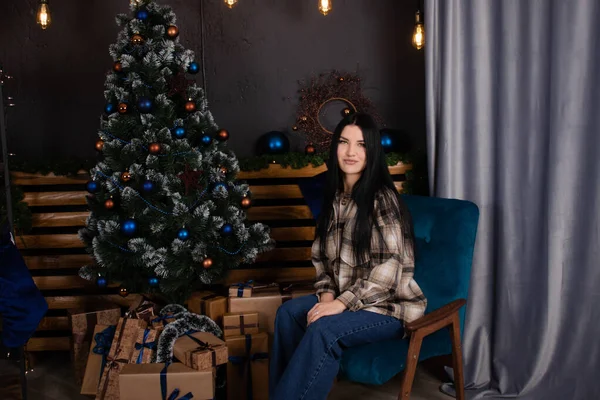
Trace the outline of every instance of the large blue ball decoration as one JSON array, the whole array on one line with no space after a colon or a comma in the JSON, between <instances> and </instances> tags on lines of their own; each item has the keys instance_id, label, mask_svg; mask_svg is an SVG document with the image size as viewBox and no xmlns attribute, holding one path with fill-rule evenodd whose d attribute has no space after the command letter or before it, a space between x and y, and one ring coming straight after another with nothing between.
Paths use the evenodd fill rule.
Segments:
<instances>
[{"instance_id":1,"label":"large blue ball decoration","mask_svg":"<svg viewBox=\"0 0 600 400\"><path fill-rule=\"evenodd\" d=\"M224 236L230 236L233 232L233 227L232 225L227 223L228 224L224 224L221 229L221 234Z\"/></svg>"},{"instance_id":2,"label":"large blue ball decoration","mask_svg":"<svg viewBox=\"0 0 600 400\"><path fill-rule=\"evenodd\" d=\"M105 113L107 114L111 114L115 112L116 110L115 105L111 103L107 103L104 108Z\"/></svg>"},{"instance_id":3,"label":"large blue ball decoration","mask_svg":"<svg viewBox=\"0 0 600 400\"><path fill-rule=\"evenodd\" d=\"M152 111L152 102L149 98L143 97L139 99L138 104L138 109L143 113L148 113Z\"/></svg>"},{"instance_id":4,"label":"large blue ball decoration","mask_svg":"<svg viewBox=\"0 0 600 400\"><path fill-rule=\"evenodd\" d=\"M177 232L177 236L180 240L184 241L188 239L190 235L190 234L189 230L185 228L182 228Z\"/></svg>"},{"instance_id":5,"label":"large blue ball decoration","mask_svg":"<svg viewBox=\"0 0 600 400\"><path fill-rule=\"evenodd\" d=\"M208 135L203 135L201 139L203 144L205 145L209 145L212 141L212 138Z\"/></svg>"},{"instance_id":6,"label":"large blue ball decoration","mask_svg":"<svg viewBox=\"0 0 600 400\"><path fill-rule=\"evenodd\" d=\"M150 180L145 180L142 187L144 192L150 192L154 190L155 184Z\"/></svg>"},{"instance_id":7,"label":"large blue ball decoration","mask_svg":"<svg viewBox=\"0 0 600 400\"><path fill-rule=\"evenodd\" d=\"M184 127L177 127L176 129L175 127L174 133L176 137L181 139L181 138L185 137L186 133L186 131Z\"/></svg>"},{"instance_id":8,"label":"large blue ball decoration","mask_svg":"<svg viewBox=\"0 0 600 400\"><path fill-rule=\"evenodd\" d=\"M273 131L265 134L260 137L257 145L259 154L268 154L272 155L277 154L283 154L289 152L290 146L289 140L285 134L281 132L277 131Z\"/></svg>"},{"instance_id":9,"label":"large blue ball decoration","mask_svg":"<svg viewBox=\"0 0 600 400\"><path fill-rule=\"evenodd\" d=\"M383 132L382 132L380 136L381 141L381 145L384 150L386 153L391 151L394 147L394 142L393 138L389 133Z\"/></svg>"},{"instance_id":10,"label":"large blue ball decoration","mask_svg":"<svg viewBox=\"0 0 600 400\"><path fill-rule=\"evenodd\" d=\"M107 282L106 278L102 277L98 277L96 281L97 286L103 288L107 286Z\"/></svg>"},{"instance_id":11,"label":"large blue ball decoration","mask_svg":"<svg viewBox=\"0 0 600 400\"><path fill-rule=\"evenodd\" d=\"M189 66L188 67L188 72L192 74L195 74L199 72L199 64L196 62L191 62Z\"/></svg>"},{"instance_id":12,"label":"large blue ball decoration","mask_svg":"<svg viewBox=\"0 0 600 400\"><path fill-rule=\"evenodd\" d=\"M121 228L122 232L127 236L131 236L136 232L137 228L137 222L132 219L127 219L122 223Z\"/></svg>"},{"instance_id":13,"label":"large blue ball decoration","mask_svg":"<svg viewBox=\"0 0 600 400\"><path fill-rule=\"evenodd\" d=\"M94 193L98 192L99 188L99 184L95 181L88 181L86 184L86 190L90 193Z\"/></svg>"},{"instance_id":14,"label":"large blue ball decoration","mask_svg":"<svg viewBox=\"0 0 600 400\"><path fill-rule=\"evenodd\" d=\"M227 190L227 185L225 183L221 182L214 183L213 190L217 190L219 188L225 188L223 189Z\"/></svg>"},{"instance_id":15,"label":"large blue ball decoration","mask_svg":"<svg viewBox=\"0 0 600 400\"><path fill-rule=\"evenodd\" d=\"M406 132L398 129L386 128L380 131L381 146L386 153L392 152L407 153L412 152L412 146L411 142L410 137Z\"/></svg>"},{"instance_id":16,"label":"large blue ball decoration","mask_svg":"<svg viewBox=\"0 0 600 400\"><path fill-rule=\"evenodd\" d=\"M150 277L152 278L149 278L148 282L151 287L157 287L159 283L159 282L158 278L154 277Z\"/></svg>"},{"instance_id":17,"label":"large blue ball decoration","mask_svg":"<svg viewBox=\"0 0 600 400\"><path fill-rule=\"evenodd\" d=\"M136 14L136 18L140 20L146 20L149 16L148 12L145 10L139 10Z\"/></svg>"}]
</instances>

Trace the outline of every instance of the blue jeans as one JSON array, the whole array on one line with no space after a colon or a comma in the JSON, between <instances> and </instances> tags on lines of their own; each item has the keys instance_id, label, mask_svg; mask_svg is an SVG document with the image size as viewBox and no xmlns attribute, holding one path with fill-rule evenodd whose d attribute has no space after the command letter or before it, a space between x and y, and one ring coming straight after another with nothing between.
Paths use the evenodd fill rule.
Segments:
<instances>
[{"instance_id":1,"label":"blue jeans","mask_svg":"<svg viewBox=\"0 0 600 400\"><path fill-rule=\"evenodd\" d=\"M270 363L269 391L271 400L309 400L326 399L338 372L343 349L373 342L403 337L403 326L401 321L395 318L367 311L346 311L337 315L322 317L307 328L306 314L319 301L315 294L286 301L278 310L275 322L275 331Z\"/></svg>"}]
</instances>

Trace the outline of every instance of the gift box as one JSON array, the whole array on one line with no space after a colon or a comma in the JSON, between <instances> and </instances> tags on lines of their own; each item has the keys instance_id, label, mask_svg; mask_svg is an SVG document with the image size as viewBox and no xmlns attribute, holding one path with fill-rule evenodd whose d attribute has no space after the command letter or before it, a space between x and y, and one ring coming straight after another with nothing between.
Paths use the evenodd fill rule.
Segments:
<instances>
[{"instance_id":1,"label":"gift box","mask_svg":"<svg viewBox=\"0 0 600 400\"><path fill-rule=\"evenodd\" d=\"M188 309L191 312L200 315L206 315L222 327L223 325L223 316L227 311L227 297L219 295L213 292L207 291L193 293L187 303Z\"/></svg>"},{"instance_id":2,"label":"gift box","mask_svg":"<svg viewBox=\"0 0 600 400\"><path fill-rule=\"evenodd\" d=\"M191 368L198 370L207 370L217 366L228 362L228 350L225 342L221 340L212 334L207 332L194 332L196 333L187 334L177 339L174 344L173 349L173 354L175 358Z\"/></svg>"},{"instance_id":3,"label":"gift box","mask_svg":"<svg viewBox=\"0 0 600 400\"><path fill-rule=\"evenodd\" d=\"M96 324L97 325L116 325L121 317L121 310L119 306L108 304L102 304L93 308L68 310L69 317L72 334L71 343L71 357L74 367L76 383L80 384L82 383Z\"/></svg>"},{"instance_id":4,"label":"gift box","mask_svg":"<svg viewBox=\"0 0 600 400\"><path fill-rule=\"evenodd\" d=\"M229 291L229 297L252 297L253 292L258 290L273 289L280 287L277 283L257 283L252 280L244 283L237 283L230 286Z\"/></svg>"},{"instance_id":5,"label":"gift box","mask_svg":"<svg viewBox=\"0 0 600 400\"><path fill-rule=\"evenodd\" d=\"M254 334L259 332L258 321L260 315L256 312L236 314L228 313L223 316L223 329L225 337L236 336L248 334Z\"/></svg>"},{"instance_id":6,"label":"gift box","mask_svg":"<svg viewBox=\"0 0 600 400\"><path fill-rule=\"evenodd\" d=\"M127 317L132 318L145 320L150 325L151 320L157 317L160 306L146 297L139 295L137 295L136 299L133 301L126 314Z\"/></svg>"},{"instance_id":7,"label":"gift box","mask_svg":"<svg viewBox=\"0 0 600 400\"><path fill-rule=\"evenodd\" d=\"M278 287L269 288L253 291L252 297L229 297L229 312L236 314L248 313L255 312L259 312L259 330L274 333L274 326L275 318L278 308L281 306L283 299Z\"/></svg>"},{"instance_id":8,"label":"gift box","mask_svg":"<svg viewBox=\"0 0 600 400\"><path fill-rule=\"evenodd\" d=\"M155 329L145 328L138 331L137 339L134 346L134 349L129 362L135 364L150 363L154 361L156 357L156 353L159 337L162 329L157 330Z\"/></svg>"},{"instance_id":9,"label":"gift box","mask_svg":"<svg viewBox=\"0 0 600 400\"><path fill-rule=\"evenodd\" d=\"M119 400L119 381L118 376L124 365L128 364L134 350L139 330L147 328L147 323L144 319L121 318L116 328L115 334L99 384L96 400Z\"/></svg>"},{"instance_id":10,"label":"gift box","mask_svg":"<svg viewBox=\"0 0 600 400\"><path fill-rule=\"evenodd\" d=\"M313 281L307 281L305 282L292 283L282 287L281 292L283 296L283 301L304 296L316 294Z\"/></svg>"},{"instance_id":11,"label":"gift box","mask_svg":"<svg viewBox=\"0 0 600 400\"><path fill-rule=\"evenodd\" d=\"M137 400L141 399L148 400L180 399L190 393L194 400L204 400L213 399L215 390L214 379L214 370L199 371L190 368L180 363L160 364L128 364L124 366L119 375L119 391L121 400Z\"/></svg>"},{"instance_id":12,"label":"gift box","mask_svg":"<svg viewBox=\"0 0 600 400\"><path fill-rule=\"evenodd\" d=\"M164 328L164 326L176 320L174 316L169 314L167 315L157 316L150 320L151 324L154 329L160 329Z\"/></svg>"},{"instance_id":13,"label":"gift box","mask_svg":"<svg viewBox=\"0 0 600 400\"><path fill-rule=\"evenodd\" d=\"M268 350L269 346L268 341L268 335L263 332L255 334L225 338L229 353L229 362L227 368L227 394L228 400L242 400L251 398L255 400L268 400L269 370Z\"/></svg>"},{"instance_id":14,"label":"gift box","mask_svg":"<svg viewBox=\"0 0 600 400\"><path fill-rule=\"evenodd\" d=\"M96 325L93 332L93 338L86 365L80 393L83 395L96 396L99 383L114 336L116 330L114 325Z\"/></svg>"}]
</instances>

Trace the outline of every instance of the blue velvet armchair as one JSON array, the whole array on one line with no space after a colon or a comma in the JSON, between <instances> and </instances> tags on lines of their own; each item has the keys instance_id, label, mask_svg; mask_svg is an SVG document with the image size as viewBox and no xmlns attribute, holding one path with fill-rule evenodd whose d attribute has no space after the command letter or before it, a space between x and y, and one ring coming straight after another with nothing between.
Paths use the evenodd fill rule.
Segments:
<instances>
[{"instance_id":1,"label":"blue velvet armchair","mask_svg":"<svg viewBox=\"0 0 600 400\"><path fill-rule=\"evenodd\" d=\"M468 201L405 195L403 197L412 214L416 240L416 259L415 278L429 301L425 316L407 325L406 330L409 338L376 343L348 349L343 353L340 370L340 378L367 384L383 384L404 369L402 386L398 399L409 399L416 368L418 362L432 357L452 353L456 394L458 400L464 399L464 387L462 367L461 337L464 324L465 306L469 285L472 259L479 216L479 211L476 205Z\"/></svg>"}]
</instances>

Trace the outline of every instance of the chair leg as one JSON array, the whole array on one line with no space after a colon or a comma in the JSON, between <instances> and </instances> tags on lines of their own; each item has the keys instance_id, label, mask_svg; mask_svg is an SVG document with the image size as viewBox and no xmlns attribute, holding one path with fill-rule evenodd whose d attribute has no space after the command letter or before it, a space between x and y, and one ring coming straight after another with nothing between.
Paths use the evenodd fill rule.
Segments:
<instances>
[{"instance_id":1,"label":"chair leg","mask_svg":"<svg viewBox=\"0 0 600 400\"><path fill-rule=\"evenodd\" d=\"M409 346L404 373L403 375L401 391L398 396L398 400L408 400L410 396L419 358L420 349L422 344L423 336L417 331L412 334L410 338Z\"/></svg>"},{"instance_id":2,"label":"chair leg","mask_svg":"<svg viewBox=\"0 0 600 400\"><path fill-rule=\"evenodd\" d=\"M462 350L460 334L460 321L458 312L454 314L454 315L450 329L450 333L452 345L453 370L454 378L454 385L456 393L456 400L464 400L464 380L463 373Z\"/></svg>"}]
</instances>

